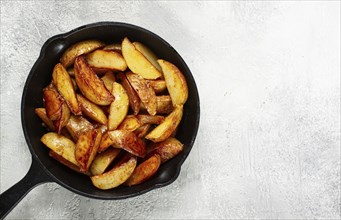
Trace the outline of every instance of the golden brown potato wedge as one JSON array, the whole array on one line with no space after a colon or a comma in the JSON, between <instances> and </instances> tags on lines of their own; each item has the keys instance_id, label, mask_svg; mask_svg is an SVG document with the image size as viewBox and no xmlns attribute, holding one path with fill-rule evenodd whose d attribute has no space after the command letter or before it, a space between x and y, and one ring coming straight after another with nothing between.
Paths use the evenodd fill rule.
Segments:
<instances>
[{"instance_id":1,"label":"golden brown potato wedge","mask_svg":"<svg viewBox=\"0 0 341 220\"><path fill-rule=\"evenodd\" d=\"M154 90L156 94L162 93L162 92L166 91L167 88L166 85L165 81L160 79L156 79L158 80L147 80L147 81Z\"/></svg>"},{"instance_id":2,"label":"golden brown potato wedge","mask_svg":"<svg viewBox=\"0 0 341 220\"><path fill-rule=\"evenodd\" d=\"M107 131L103 133L102 137L98 150L99 153L104 151L105 150L115 142L109 137L108 131Z\"/></svg>"},{"instance_id":3,"label":"golden brown potato wedge","mask_svg":"<svg viewBox=\"0 0 341 220\"><path fill-rule=\"evenodd\" d=\"M58 134L60 134L62 130L62 128L66 126L71 115L70 112L69 108L65 102L63 101L61 108L61 115L60 119L54 120L53 123L55 127Z\"/></svg>"},{"instance_id":4,"label":"golden brown potato wedge","mask_svg":"<svg viewBox=\"0 0 341 220\"><path fill-rule=\"evenodd\" d=\"M93 129L94 128L93 126L88 120L81 116L74 116L72 115L68 121L68 122L66 125L66 127L71 136L74 141L77 141L80 135L83 133Z\"/></svg>"},{"instance_id":5,"label":"golden brown potato wedge","mask_svg":"<svg viewBox=\"0 0 341 220\"><path fill-rule=\"evenodd\" d=\"M155 148L148 154L150 155L157 154L161 156L161 163L163 163L174 157L182 151L183 151L184 145L179 141L175 138L169 138L164 141L156 144Z\"/></svg>"},{"instance_id":6,"label":"golden brown potato wedge","mask_svg":"<svg viewBox=\"0 0 341 220\"><path fill-rule=\"evenodd\" d=\"M122 50L121 43L113 43L108 45L107 45L102 49L104 50L115 51L119 53L122 53Z\"/></svg>"},{"instance_id":7,"label":"golden brown potato wedge","mask_svg":"<svg viewBox=\"0 0 341 220\"><path fill-rule=\"evenodd\" d=\"M144 157L146 153L146 147L145 142L136 136L135 133L129 131L123 130L117 130L113 131L109 131L108 134L111 140L113 141L112 146L116 148L121 148L132 154L140 157Z\"/></svg>"},{"instance_id":8,"label":"golden brown potato wedge","mask_svg":"<svg viewBox=\"0 0 341 220\"><path fill-rule=\"evenodd\" d=\"M89 172L84 172L80 170L79 166L72 163L64 158L60 155L56 153L52 150L50 150L49 155L49 156L53 158L62 164L79 173L85 174L86 175L91 176Z\"/></svg>"},{"instance_id":9,"label":"golden brown potato wedge","mask_svg":"<svg viewBox=\"0 0 341 220\"><path fill-rule=\"evenodd\" d=\"M54 132L49 132L45 134L41 137L41 139L42 143L46 145L46 146L57 154L61 156L66 160L77 166L78 166L78 163L75 157L75 150L76 146L74 142L71 140L65 137Z\"/></svg>"},{"instance_id":10,"label":"golden brown potato wedge","mask_svg":"<svg viewBox=\"0 0 341 220\"><path fill-rule=\"evenodd\" d=\"M154 91L148 83L140 76L136 74L130 72L126 74L126 75L131 85L134 89L138 95L141 101L146 107L147 110L150 115L155 115L157 106L156 100L156 96Z\"/></svg>"},{"instance_id":11,"label":"golden brown potato wedge","mask_svg":"<svg viewBox=\"0 0 341 220\"><path fill-rule=\"evenodd\" d=\"M146 115L140 114L135 117L140 121L141 124L159 124L164 120L164 116L156 115L152 116L154 115Z\"/></svg>"},{"instance_id":12,"label":"golden brown potato wedge","mask_svg":"<svg viewBox=\"0 0 341 220\"><path fill-rule=\"evenodd\" d=\"M161 72L155 68L153 64L140 52L136 49L134 45L130 42L128 38L124 38L123 42L122 43L122 54L130 70L146 79L156 79L162 76Z\"/></svg>"},{"instance_id":13,"label":"golden brown potato wedge","mask_svg":"<svg viewBox=\"0 0 341 220\"><path fill-rule=\"evenodd\" d=\"M188 89L186 80L184 76L178 68L170 62L161 59L157 61L160 65L162 69L164 76L167 88L172 100L173 105L182 105L187 101L188 95Z\"/></svg>"},{"instance_id":14,"label":"golden brown potato wedge","mask_svg":"<svg viewBox=\"0 0 341 220\"><path fill-rule=\"evenodd\" d=\"M160 66L157 61L158 59L156 55L147 47L143 44L139 42L133 42L133 44L138 51L143 54L144 57L147 58L150 63L161 72L162 71Z\"/></svg>"},{"instance_id":15,"label":"golden brown potato wedge","mask_svg":"<svg viewBox=\"0 0 341 220\"><path fill-rule=\"evenodd\" d=\"M128 158L126 157L123 158L124 160L120 162L116 165L109 171L99 175L93 176L92 175L91 180L94 186L100 189L105 190L114 188L120 185L126 181L130 176L134 170L136 166L137 162L137 158L134 156L129 156Z\"/></svg>"},{"instance_id":16,"label":"golden brown potato wedge","mask_svg":"<svg viewBox=\"0 0 341 220\"><path fill-rule=\"evenodd\" d=\"M107 71L103 77L101 78L104 83L104 84L108 91L112 91L112 86L113 82L115 82L116 81L114 73L111 71Z\"/></svg>"},{"instance_id":17,"label":"golden brown potato wedge","mask_svg":"<svg viewBox=\"0 0 341 220\"><path fill-rule=\"evenodd\" d=\"M135 130L134 132L138 138L144 138L147 134L149 131L151 127L151 124L147 124L143 125Z\"/></svg>"},{"instance_id":18,"label":"golden brown potato wedge","mask_svg":"<svg viewBox=\"0 0 341 220\"><path fill-rule=\"evenodd\" d=\"M95 104L91 102L81 95L77 94L77 98L82 111L85 115L97 122L101 123L102 124L106 124L108 120L107 117L104 112L100 107Z\"/></svg>"},{"instance_id":19,"label":"golden brown potato wedge","mask_svg":"<svg viewBox=\"0 0 341 220\"><path fill-rule=\"evenodd\" d=\"M127 94L123 87L118 83L114 82L113 85L112 91L112 95L115 97L115 101L111 103L110 107L110 111L108 121L108 130L115 130L124 119L126 116L128 112L129 103L129 99Z\"/></svg>"},{"instance_id":20,"label":"golden brown potato wedge","mask_svg":"<svg viewBox=\"0 0 341 220\"><path fill-rule=\"evenodd\" d=\"M102 135L101 131L97 129L93 129L81 134L78 139L76 146L75 152L75 157L79 165L81 171L87 171L89 168L94 158L97 153L97 150L101 140Z\"/></svg>"},{"instance_id":21,"label":"golden brown potato wedge","mask_svg":"<svg viewBox=\"0 0 341 220\"><path fill-rule=\"evenodd\" d=\"M129 178L124 184L130 186L136 185L144 182L152 177L157 171L161 163L161 160L160 155L156 154L155 154L151 156L146 160L137 166L134 170L132 174Z\"/></svg>"},{"instance_id":22,"label":"golden brown potato wedge","mask_svg":"<svg viewBox=\"0 0 341 220\"><path fill-rule=\"evenodd\" d=\"M122 130L133 131L140 127L142 124L138 118L137 118L133 115L128 115L122 122L118 127L119 130Z\"/></svg>"},{"instance_id":23,"label":"golden brown potato wedge","mask_svg":"<svg viewBox=\"0 0 341 220\"><path fill-rule=\"evenodd\" d=\"M77 57L75 61L75 74L76 82L80 90L84 96L94 103L100 105L109 105L114 99L114 98L111 93L107 90L103 82L88 65L83 55L78 57Z\"/></svg>"},{"instance_id":24,"label":"golden brown potato wedge","mask_svg":"<svg viewBox=\"0 0 341 220\"><path fill-rule=\"evenodd\" d=\"M139 112L140 108L140 99L136 92L131 85L125 74L121 73L120 73L117 75L121 82L121 84L126 91L128 95L130 107L132 108L134 116L135 114L136 116Z\"/></svg>"},{"instance_id":25,"label":"golden brown potato wedge","mask_svg":"<svg viewBox=\"0 0 341 220\"><path fill-rule=\"evenodd\" d=\"M66 68L73 64L77 56L84 54L86 54L96 49L103 47L105 45L101 42L96 40L85 40L87 41L82 41L75 44L70 47L65 51L60 60L60 61L65 68Z\"/></svg>"},{"instance_id":26,"label":"golden brown potato wedge","mask_svg":"<svg viewBox=\"0 0 341 220\"><path fill-rule=\"evenodd\" d=\"M169 95L166 95L162 96L158 96L156 97L157 103L157 113L160 114L168 114L172 112L173 110L173 106L171 98Z\"/></svg>"},{"instance_id":27,"label":"golden brown potato wedge","mask_svg":"<svg viewBox=\"0 0 341 220\"><path fill-rule=\"evenodd\" d=\"M55 131L55 128L52 121L47 117L45 108L37 108L36 107L35 112L47 127L50 131Z\"/></svg>"},{"instance_id":28,"label":"golden brown potato wedge","mask_svg":"<svg viewBox=\"0 0 341 220\"><path fill-rule=\"evenodd\" d=\"M148 134L145 138L150 140L154 142L160 142L166 140L174 131L177 127L181 120L183 112L183 107L181 106L176 106L172 113L169 114L161 124L160 124Z\"/></svg>"},{"instance_id":29,"label":"golden brown potato wedge","mask_svg":"<svg viewBox=\"0 0 341 220\"><path fill-rule=\"evenodd\" d=\"M52 75L53 83L69 107L72 113L76 115L81 115L81 110L78 104L78 100L77 100L72 80L71 80L70 76L62 64L58 63L54 67Z\"/></svg>"},{"instance_id":30,"label":"golden brown potato wedge","mask_svg":"<svg viewBox=\"0 0 341 220\"><path fill-rule=\"evenodd\" d=\"M105 151L97 155L93 161L90 167L90 171L92 175L98 175L104 173L104 172L111 163L117 156L120 152L120 149L110 148Z\"/></svg>"},{"instance_id":31,"label":"golden brown potato wedge","mask_svg":"<svg viewBox=\"0 0 341 220\"><path fill-rule=\"evenodd\" d=\"M61 118L63 101L62 97L60 95L57 90L52 83L43 89L43 98L46 111L46 113L49 119L53 121L54 120L58 120Z\"/></svg>"},{"instance_id":32,"label":"golden brown potato wedge","mask_svg":"<svg viewBox=\"0 0 341 220\"><path fill-rule=\"evenodd\" d=\"M86 58L87 58L88 64L92 67L113 70L125 71L127 69L127 65L124 59L121 54L114 51L100 50L96 50L93 52L88 54Z\"/></svg>"}]
</instances>

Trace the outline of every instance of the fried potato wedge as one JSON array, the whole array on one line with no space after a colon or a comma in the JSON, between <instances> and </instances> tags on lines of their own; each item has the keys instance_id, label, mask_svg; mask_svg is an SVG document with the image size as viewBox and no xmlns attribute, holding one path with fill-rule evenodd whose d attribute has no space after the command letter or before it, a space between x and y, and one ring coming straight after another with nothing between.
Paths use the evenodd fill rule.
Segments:
<instances>
[{"instance_id":1,"label":"fried potato wedge","mask_svg":"<svg viewBox=\"0 0 341 220\"><path fill-rule=\"evenodd\" d=\"M156 96L154 91L148 83L140 76L136 74L130 72L126 74L126 75L131 85L134 89L138 95L141 101L145 106L147 110L150 115L155 115L157 106L156 100Z\"/></svg>"},{"instance_id":2,"label":"fried potato wedge","mask_svg":"<svg viewBox=\"0 0 341 220\"><path fill-rule=\"evenodd\" d=\"M156 97L157 103L157 113L160 114L168 114L172 112L173 110L173 106L171 98L169 95L166 95L162 96L158 96Z\"/></svg>"},{"instance_id":3,"label":"fried potato wedge","mask_svg":"<svg viewBox=\"0 0 341 220\"><path fill-rule=\"evenodd\" d=\"M121 84L126 91L128 95L129 100L129 104L133 111L133 114L136 115L139 113L140 107L140 99L133 87L131 85L125 74L121 73L120 73L117 75L121 82Z\"/></svg>"},{"instance_id":4,"label":"fried potato wedge","mask_svg":"<svg viewBox=\"0 0 341 220\"><path fill-rule=\"evenodd\" d=\"M54 120L53 123L55 127L58 134L60 134L62 130L62 128L66 126L71 115L70 112L69 108L65 102L63 100L61 108L61 115L60 119Z\"/></svg>"},{"instance_id":5,"label":"fried potato wedge","mask_svg":"<svg viewBox=\"0 0 341 220\"><path fill-rule=\"evenodd\" d=\"M60 95L57 90L52 83L43 89L43 98L44 104L48 118L53 121L54 120L58 120L61 118L63 101L62 97Z\"/></svg>"},{"instance_id":6,"label":"fried potato wedge","mask_svg":"<svg viewBox=\"0 0 341 220\"><path fill-rule=\"evenodd\" d=\"M138 138L144 138L147 134L149 131L151 127L151 124L147 124L143 125L136 129L134 132Z\"/></svg>"},{"instance_id":7,"label":"fried potato wedge","mask_svg":"<svg viewBox=\"0 0 341 220\"><path fill-rule=\"evenodd\" d=\"M103 133L102 137L98 150L99 153L104 151L105 150L115 142L109 137L108 131L107 131Z\"/></svg>"},{"instance_id":8,"label":"fried potato wedge","mask_svg":"<svg viewBox=\"0 0 341 220\"><path fill-rule=\"evenodd\" d=\"M97 40L85 40L87 41L82 41L75 44L70 47L65 51L60 60L61 64L66 68L73 64L77 56L84 54L86 54L104 46L104 43L101 42Z\"/></svg>"},{"instance_id":9,"label":"fried potato wedge","mask_svg":"<svg viewBox=\"0 0 341 220\"><path fill-rule=\"evenodd\" d=\"M79 137L82 133L88 132L88 131L93 129L94 128L93 126L88 120L81 116L75 116L71 115L70 120L69 118L67 125L66 123L66 128L74 141L77 141Z\"/></svg>"},{"instance_id":10,"label":"fried potato wedge","mask_svg":"<svg viewBox=\"0 0 341 220\"><path fill-rule=\"evenodd\" d=\"M80 90L84 96L94 103L100 105L107 105L112 104L110 103L114 101L114 98L112 94L107 90L103 82L88 65L84 57L85 56L80 56L76 58L75 63L75 74L76 82Z\"/></svg>"},{"instance_id":11,"label":"fried potato wedge","mask_svg":"<svg viewBox=\"0 0 341 220\"><path fill-rule=\"evenodd\" d=\"M73 83L70 76L62 64L58 63L54 67L52 75L53 83L69 107L72 113L76 115L81 115L81 110L78 104L78 100L77 100Z\"/></svg>"},{"instance_id":12,"label":"fried potato wedge","mask_svg":"<svg viewBox=\"0 0 341 220\"><path fill-rule=\"evenodd\" d=\"M115 101L111 103L109 112L108 125L108 130L114 130L119 126L126 116L128 112L129 104L129 99L127 94L123 87L118 83L114 82L113 84L112 91L112 95L115 97Z\"/></svg>"},{"instance_id":13,"label":"fried potato wedge","mask_svg":"<svg viewBox=\"0 0 341 220\"><path fill-rule=\"evenodd\" d=\"M93 176L92 175L91 180L94 186L100 189L105 190L114 188L122 184L123 183L130 177L134 170L136 166L137 162L137 158L134 156L130 156L128 159L124 158L124 161L122 161L116 165L109 171L99 175Z\"/></svg>"},{"instance_id":14,"label":"fried potato wedge","mask_svg":"<svg viewBox=\"0 0 341 220\"><path fill-rule=\"evenodd\" d=\"M82 171L87 171L89 168L94 158L97 153L97 150L101 140L102 135L101 131L97 129L93 129L81 134L78 139L76 146L75 153L74 151L75 157L80 167L81 172Z\"/></svg>"},{"instance_id":15,"label":"fried potato wedge","mask_svg":"<svg viewBox=\"0 0 341 220\"><path fill-rule=\"evenodd\" d=\"M112 146L116 148L121 148L125 150L130 153L139 157L144 157L146 153L146 146L145 142L136 136L135 133L129 131L123 130L116 130L114 131L109 131L108 134L111 140L113 141Z\"/></svg>"},{"instance_id":16,"label":"fried potato wedge","mask_svg":"<svg viewBox=\"0 0 341 220\"><path fill-rule=\"evenodd\" d=\"M157 61L160 65L162 69L164 76L167 88L172 100L173 105L182 105L187 101L188 95L188 89L186 80L184 76L178 68L170 62L161 59Z\"/></svg>"},{"instance_id":17,"label":"fried potato wedge","mask_svg":"<svg viewBox=\"0 0 341 220\"><path fill-rule=\"evenodd\" d=\"M133 131L140 127L142 124L138 118L133 115L128 115L122 122L118 127L119 130L122 130Z\"/></svg>"},{"instance_id":18,"label":"fried potato wedge","mask_svg":"<svg viewBox=\"0 0 341 220\"><path fill-rule=\"evenodd\" d=\"M49 151L49 156L53 158L62 164L79 173L85 174L86 175L91 176L89 172L84 172L80 170L79 166L72 163L64 158L60 155L56 153L52 150Z\"/></svg>"},{"instance_id":19,"label":"fried potato wedge","mask_svg":"<svg viewBox=\"0 0 341 220\"><path fill-rule=\"evenodd\" d=\"M92 175L98 175L104 173L107 168L111 163L117 156L120 152L121 151L120 149L110 148L105 151L97 155L93 161L90 167L90 171Z\"/></svg>"},{"instance_id":20,"label":"fried potato wedge","mask_svg":"<svg viewBox=\"0 0 341 220\"><path fill-rule=\"evenodd\" d=\"M161 163L163 163L174 157L182 151L183 151L184 146L180 141L175 138L169 138L164 141L156 144L155 148L148 154L151 155L157 154L161 156Z\"/></svg>"},{"instance_id":21,"label":"fried potato wedge","mask_svg":"<svg viewBox=\"0 0 341 220\"><path fill-rule=\"evenodd\" d=\"M103 50L114 51L119 52L117 53L122 53L122 48L121 43L111 43L113 44L106 45L103 49Z\"/></svg>"},{"instance_id":22,"label":"fried potato wedge","mask_svg":"<svg viewBox=\"0 0 341 220\"><path fill-rule=\"evenodd\" d=\"M106 115L102 109L100 107L95 104L91 102L81 95L77 94L77 98L82 111L85 115L97 122L102 124L106 124L108 120Z\"/></svg>"},{"instance_id":23,"label":"fried potato wedge","mask_svg":"<svg viewBox=\"0 0 341 220\"><path fill-rule=\"evenodd\" d=\"M114 73L111 71L107 71L103 77L101 77L101 78L104 83L104 84L108 91L112 91L112 85L114 81L115 83L116 79Z\"/></svg>"},{"instance_id":24,"label":"fried potato wedge","mask_svg":"<svg viewBox=\"0 0 341 220\"><path fill-rule=\"evenodd\" d=\"M127 65L124 59L121 54L114 51L100 50L96 50L93 52L88 54L86 58L87 58L88 64L92 67L113 70L125 71L127 69Z\"/></svg>"},{"instance_id":25,"label":"fried potato wedge","mask_svg":"<svg viewBox=\"0 0 341 220\"><path fill-rule=\"evenodd\" d=\"M146 160L140 164L135 168L133 172L129 178L124 184L125 185L131 186L139 184L144 182L152 177L157 171L161 163L161 160L160 155L156 154L155 154L151 156Z\"/></svg>"},{"instance_id":26,"label":"fried potato wedge","mask_svg":"<svg viewBox=\"0 0 341 220\"><path fill-rule=\"evenodd\" d=\"M140 114L135 117L140 121L141 124L159 124L164 120L164 116L156 115L152 116L154 115L148 115Z\"/></svg>"},{"instance_id":27,"label":"fried potato wedge","mask_svg":"<svg viewBox=\"0 0 341 220\"><path fill-rule=\"evenodd\" d=\"M136 49L134 45L130 42L128 38L124 38L123 42L122 43L122 54L130 70L146 79L156 79L162 76L161 72L155 68L153 64L140 52Z\"/></svg>"},{"instance_id":28,"label":"fried potato wedge","mask_svg":"<svg viewBox=\"0 0 341 220\"><path fill-rule=\"evenodd\" d=\"M179 124L181 120L183 113L183 107L181 106L176 106L173 111L173 112L168 115L161 124L160 124L148 134L145 138L150 140L154 142L160 142L165 140L172 134Z\"/></svg>"},{"instance_id":29,"label":"fried potato wedge","mask_svg":"<svg viewBox=\"0 0 341 220\"><path fill-rule=\"evenodd\" d=\"M46 146L57 154L64 158L64 159L68 161L78 167L78 163L75 157L75 150L76 146L74 142L71 140L65 137L54 132L48 132L41 137L41 142L46 145Z\"/></svg>"},{"instance_id":30,"label":"fried potato wedge","mask_svg":"<svg viewBox=\"0 0 341 220\"><path fill-rule=\"evenodd\" d=\"M40 118L50 131L55 131L55 128L52 121L47 117L46 113L46 109L44 108L36 108L35 111L36 115Z\"/></svg>"},{"instance_id":31,"label":"fried potato wedge","mask_svg":"<svg viewBox=\"0 0 341 220\"><path fill-rule=\"evenodd\" d=\"M156 79L158 80L147 80L147 81L153 89L154 90L156 94L162 93L162 92L166 91L167 88L166 85L165 81L160 79Z\"/></svg>"},{"instance_id":32,"label":"fried potato wedge","mask_svg":"<svg viewBox=\"0 0 341 220\"><path fill-rule=\"evenodd\" d=\"M157 61L158 59L158 58L148 47L143 44L139 42L133 42L133 44L138 51L143 54L144 57L156 68L161 72L161 68Z\"/></svg>"}]
</instances>

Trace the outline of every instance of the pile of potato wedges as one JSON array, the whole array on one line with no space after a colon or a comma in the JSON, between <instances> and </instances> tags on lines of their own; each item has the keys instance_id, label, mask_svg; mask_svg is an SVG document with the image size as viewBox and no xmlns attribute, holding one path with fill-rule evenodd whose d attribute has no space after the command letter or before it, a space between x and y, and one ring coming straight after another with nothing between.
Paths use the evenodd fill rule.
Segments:
<instances>
[{"instance_id":1,"label":"pile of potato wedges","mask_svg":"<svg viewBox=\"0 0 341 220\"><path fill-rule=\"evenodd\" d=\"M43 89L44 107L34 109L48 131L41 137L41 141L50 149L49 155L57 161L75 171L89 176L94 186L104 190L115 188L120 185L133 186L144 182L156 174L161 165L181 152L185 146L175 136L177 128L182 118L184 105L188 97L188 89L185 77L177 67L170 62L160 59L148 48L140 42L131 42L127 37L120 42L115 42L107 45L98 40L89 40L78 42L66 50L52 71L52 82Z\"/></svg>"}]
</instances>

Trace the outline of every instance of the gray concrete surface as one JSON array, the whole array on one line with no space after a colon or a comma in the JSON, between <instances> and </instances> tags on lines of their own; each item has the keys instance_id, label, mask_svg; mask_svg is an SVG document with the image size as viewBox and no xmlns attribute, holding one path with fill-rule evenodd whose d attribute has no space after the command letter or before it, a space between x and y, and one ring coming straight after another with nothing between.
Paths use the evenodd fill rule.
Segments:
<instances>
[{"instance_id":1,"label":"gray concrete surface","mask_svg":"<svg viewBox=\"0 0 341 220\"><path fill-rule=\"evenodd\" d=\"M23 136L20 119L20 103L24 82L45 41L51 36L68 31L81 25L99 21L120 21L142 26L158 34L176 48L192 70L200 92L202 114L200 128L196 142L190 155L183 166L179 178L171 185L134 198L120 201L99 201L77 195L53 183L40 185L32 190L9 215L7 219L89 219L120 218L142 219L146 218L175 219L340 219L340 2L245 2L221 1L217 2L195 1L181 2L171 1L153 2L145 1L131 2L109 1L1 1L1 180L0 189L2 193L21 179L27 172L31 162L31 157Z\"/></svg>"}]
</instances>

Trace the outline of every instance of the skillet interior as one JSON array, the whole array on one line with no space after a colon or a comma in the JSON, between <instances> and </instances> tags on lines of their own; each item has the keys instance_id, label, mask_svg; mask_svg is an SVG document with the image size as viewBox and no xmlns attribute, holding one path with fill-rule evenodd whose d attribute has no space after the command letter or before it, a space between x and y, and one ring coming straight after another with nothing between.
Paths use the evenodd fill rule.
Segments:
<instances>
[{"instance_id":1,"label":"skillet interior","mask_svg":"<svg viewBox=\"0 0 341 220\"><path fill-rule=\"evenodd\" d=\"M154 188L161 187L169 184L175 180L179 174L181 165L186 158L190 151L194 142L197 133L199 122L199 98L195 82L191 73L187 66L178 53L166 42L156 35L142 28L128 24L111 22L101 22L80 27L67 33L55 36L49 39L42 48L40 56L32 68L27 79L24 89L22 100L22 124L26 140L34 159L38 161L43 169L51 176L53 180L72 191L88 197L103 199L121 199L138 195L146 192ZM153 178L146 182L137 186L129 187L120 186L114 189L105 191L95 188L92 184L89 177L74 172L48 156L48 149L40 142L40 138L46 131L41 125L41 120L34 114L34 109L38 107L43 107L42 94L42 90L51 80L51 74L54 66L58 61L64 51L71 45L79 41L90 39L98 39L108 43L121 41L126 35L130 40L143 42L161 58L169 61L175 64L184 74L188 84L189 94L189 98L184 107L184 115L178 129L177 137L185 146L185 150L176 157L161 166L158 172Z\"/></svg>"}]
</instances>

